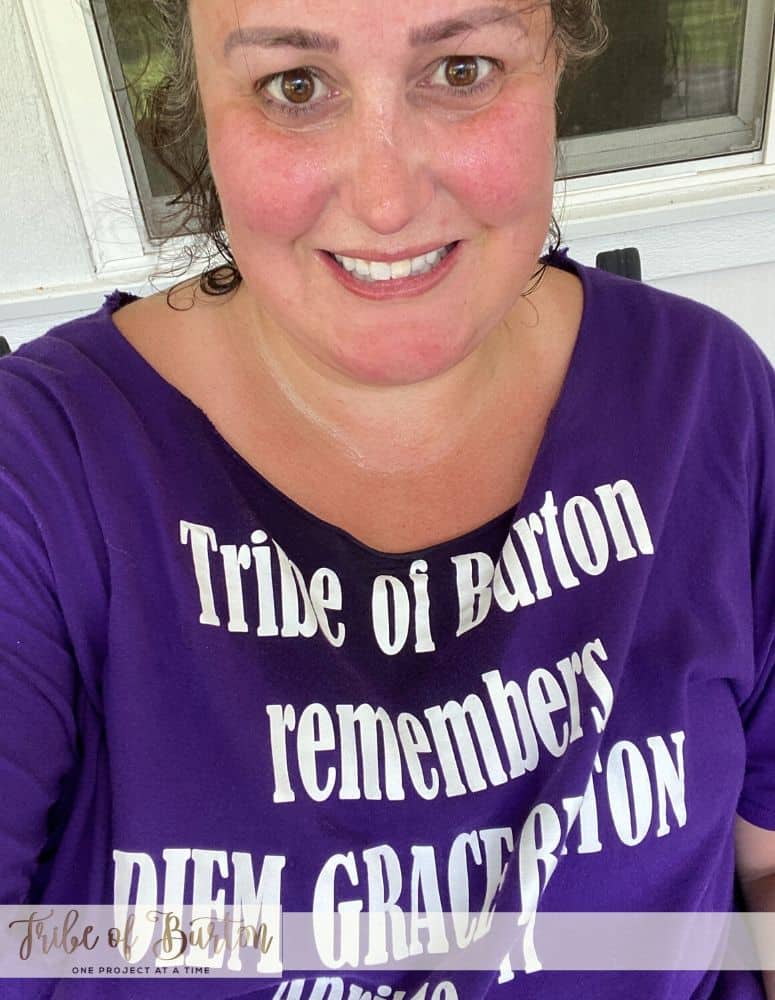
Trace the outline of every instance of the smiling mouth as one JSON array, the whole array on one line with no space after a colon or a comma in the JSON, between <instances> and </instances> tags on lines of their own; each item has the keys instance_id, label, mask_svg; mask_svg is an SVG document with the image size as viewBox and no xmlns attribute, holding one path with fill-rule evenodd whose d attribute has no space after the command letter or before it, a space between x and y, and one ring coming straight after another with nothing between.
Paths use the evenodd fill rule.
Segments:
<instances>
[{"instance_id":1,"label":"smiling mouth","mask_svg":"<svg viewBox=\"0 0 775 1000\"><path fill-rule=\"evenodd\" d=\"M423 275L433 271L457 246L457 241L416 257L410 258L389 263L382 261L372 261L344 256L328 252L328 256L336 262L338 266L352 275L352 277L367 284L381 282L386 282Z\"/></svg>"}]
</instances>

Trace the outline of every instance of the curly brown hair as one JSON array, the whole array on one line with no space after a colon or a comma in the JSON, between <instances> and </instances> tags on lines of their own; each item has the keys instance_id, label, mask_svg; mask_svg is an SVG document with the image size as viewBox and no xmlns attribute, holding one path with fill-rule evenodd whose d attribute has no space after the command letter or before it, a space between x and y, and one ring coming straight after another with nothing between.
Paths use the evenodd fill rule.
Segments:
<instances>
[{"instance_id":1,"label":"curly brown hair","mask_svg":"<svg viewBox=\"0 0 775 1000\"><path fill-rule=\"evenodd\" d=\"M152 149L175 179L179 192L169 203L177 230L199 235L199 240L188 248L191 260L204 259L209 264L199 278L200 289L208 295L225 295L237 289L243 280L229 245L219 198L210 169L197 81L193 40L187 0L152 0L162 35L162 44L167 57L168 73L150 94L138 129L144 143ZM553 22L553 37L564 63L564 74L574 71L581 64L602 51L607 42L607 32L601 16L599 0L550 0ZM551 248L556 250L560 242L559 226L553 216L549 235ZM213 266L219 256L222 261Z\"/></svg>"}]
</instances>

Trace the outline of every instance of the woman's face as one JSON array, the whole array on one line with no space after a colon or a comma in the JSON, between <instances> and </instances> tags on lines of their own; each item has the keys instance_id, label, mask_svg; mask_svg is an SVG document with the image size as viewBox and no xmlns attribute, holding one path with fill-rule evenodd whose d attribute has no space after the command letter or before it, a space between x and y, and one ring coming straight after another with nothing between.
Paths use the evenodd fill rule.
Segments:
<instances>
[{"instance_id":1,"label":"woman's face","mask_svg":"<svg viewBox=\"0 0 775 1000\"><path fill-rule=\"evenodd\" d=\"M250 296L272 331L317 367L357 382L383 385L413 383L443 373L471 354L516 308L537 264L550 219L554 168L556 62L548 0L503 0L498 4L460 0L191 0L190 9L211 164L232 249L245 282L237 296Z\"/></svg>"}]
</instances>

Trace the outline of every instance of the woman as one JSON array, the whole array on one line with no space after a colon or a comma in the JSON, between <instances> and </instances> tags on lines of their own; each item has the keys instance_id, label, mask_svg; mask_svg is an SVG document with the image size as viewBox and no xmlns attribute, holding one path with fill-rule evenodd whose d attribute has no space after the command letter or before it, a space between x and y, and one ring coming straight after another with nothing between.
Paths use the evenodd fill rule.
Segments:
<instances>
[{"instance_id":1,"label":"woman","mask_svg":"<svg viewBox=\"0 0 775 1000\"><path fill-rule=\"evenodd\" d=\"M5 901L150 903L174 914L184 902L271 917L273 906L315 917L306 938L276 932L260 970L267 982L165 982L161 990L186 996L395 997L764 997L762 979L749 972L557 973L557 940L540 933L537 911L725 911L734 908L735 863L754 907L771 908L775 853L773 499L773 375L756 346L728 321L702 306L579 266L558 252L539 262L550 224L555 140L554 100L561 72L602 36L593 0L472 6L470 1L192 0L167 4L184 79L196 59L195 103L206 123L213 213L234 262L182 298L112 296L98 314L57 329L3 362L2 559L3 781L14 807L2 821L2 889ZM329 918L362 912L364 920L338 940ZM312 943L316 960L281 968L280 959ZM486 970L465 959L480 945L490 949ZM132 997L160 989L135 979ZM61 996L94 984L61 982ZM97 983L98 997L122 985Z\"/></svg>"}]
</instances>

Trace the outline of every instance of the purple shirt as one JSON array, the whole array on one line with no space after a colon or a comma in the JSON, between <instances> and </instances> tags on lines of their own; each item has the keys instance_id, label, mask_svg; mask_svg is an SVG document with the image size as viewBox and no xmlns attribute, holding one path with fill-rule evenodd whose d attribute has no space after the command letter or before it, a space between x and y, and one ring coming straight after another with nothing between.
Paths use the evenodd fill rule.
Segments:
<instances>
[{"instance_id":1,"label":"purple shirt","mask_svg":"<svg viewBox=\"0 0 775 1000\"><path fill-rule=\"evenodd\" d=\"M7 807L0 817L0 902L111 903L139 890L160 903L210 899L222 888L227 906L258 897L289 912L328 913L345 903L401 908L408 929L364 934L351 956L368 965L255 982L166 983L62 981L53 996L248 996L290 1000L378 997L405 999L607 997L737 1000L764 996L752 973L506 973L444 972L444 953L486 934L491 913L573 911L724 911L734 908L733 817L775 830L775 580L773 562L775 499L775 379L760 349L731 322L705 306L556 257L553 263L579 273L585 289L584 313L573 360L518 507L462 537L405 555L379 553L299 507L238 456L195 405L160 377L120 334L110 315L129 298L115 292L98 313L60 326L1 361L0 494L0 788ZM378 964L434 944L439 972L391 973ZM427 915L435 909L471 911L446 940ZM512 962L541 960L541 934L520 939Z\"/></svg>"}]
</instances>

